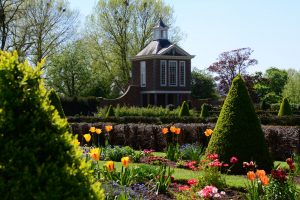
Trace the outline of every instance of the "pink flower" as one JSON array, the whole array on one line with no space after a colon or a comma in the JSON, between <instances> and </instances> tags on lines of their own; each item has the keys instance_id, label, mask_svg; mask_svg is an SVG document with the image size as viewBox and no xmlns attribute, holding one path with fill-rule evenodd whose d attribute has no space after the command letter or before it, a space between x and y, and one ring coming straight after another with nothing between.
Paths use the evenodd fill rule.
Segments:
<instances>
[{"instance_id":1,"label":"pink flower","mask_svg":"<svg viewBox=\"0 0 300 200\"><path fill-rule=\"evenodd\" d=\"M196 185L198 182L198 180L191 178L193 179L190 179L186 182L191 186Z\"/></svg>"},{"instance_id":2,"label":"pink flower","mask_svg":"<svg viewBox=\"0 0 300 200\"><path fill-rule=\"evenodd\" d=\"M214 197L217 193L218 195L218 189L216 187L212 186L205 186L205 188L198 192L197 193L200 197L205 198L209 198Z\"/></svg>"},{"instance_id":3,"label":"pink flower","mask_svg":"<svg viewBox=\"0 0 300 200\"><path fill-rule=\"evenodd\" d=\"M222 165L225 167L227 167L230 166L226 163Z\"/></svg>"},{"instance_id":4,"label":"pink flower","mask_svg":"<svg viewBox=\"0 0 300 200\"><path fill-rule=\"evenodd\" d=\"M234 156L230 158L230 163L234 164L238 162L238 161L237 157Z\"/></svg>"}]
</instances>

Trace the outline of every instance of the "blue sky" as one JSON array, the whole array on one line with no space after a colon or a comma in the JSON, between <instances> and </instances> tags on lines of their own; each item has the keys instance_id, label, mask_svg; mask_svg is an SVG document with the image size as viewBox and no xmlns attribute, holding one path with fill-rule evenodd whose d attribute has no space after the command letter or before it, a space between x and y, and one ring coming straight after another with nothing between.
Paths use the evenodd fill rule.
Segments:
<instances>
[{"instance_id":1,"label":"blue sky","mask_svg":"<svg viewBox=\"0 0 300 200\"><path fill-rule=\"evenodd\" d=\"M254 50L252 57L258 60L258 65L249 67L248 71L252 73L256 71L263 71L272 66L282 69L294 68L300 70L300 0L195 0L165 0L165 2L173 7L176 20L175 25L179 27L184 33L186 37L179 45L188 52L196 56L192 61L192 66L201 69L205 69L217 59L220 53L238 48L249 47ZM97 1L95 0L70 0L71 7L79 10L81 14L81 21L84 22L85 16L91 13L93 7Z\"/></svg>"}]
</instances>

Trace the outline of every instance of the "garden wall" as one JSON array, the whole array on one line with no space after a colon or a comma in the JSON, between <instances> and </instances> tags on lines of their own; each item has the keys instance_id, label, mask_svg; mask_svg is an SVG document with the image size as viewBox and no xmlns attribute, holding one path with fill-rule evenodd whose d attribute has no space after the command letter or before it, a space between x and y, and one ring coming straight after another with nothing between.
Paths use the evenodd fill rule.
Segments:
<instances>
[{"instance_id":1,"label":"garden wall","mask_svg":"<svg viewBox=\"0 0 300 200\"><path fill-rule=\"evenodd\" d=\"M157 151L162 151L166 146L166 141L164 136L161 132L161 127L169 127L173 124L157 125L153 124L137 124L130 123L126 124L113 124L113 130L109 133L111 144L116 145L127 145L137 149L154 149ZM274 159L279 160L285 160L292 152L296 150L300 152L300 126L262 126L269 149ZM182 133L177 137L180 144L200 142L206 146L208 142L203 133L207 128L214 128L215 124L213 123L193 123L187 124L183 123L174 124L174 125L182 129ZM86 144L81 135L89 132L89 127L93 126L104 129L105 123L70 123L74 134L78 134L78 138L82 145Z\"/></svg>"}]
</instances>

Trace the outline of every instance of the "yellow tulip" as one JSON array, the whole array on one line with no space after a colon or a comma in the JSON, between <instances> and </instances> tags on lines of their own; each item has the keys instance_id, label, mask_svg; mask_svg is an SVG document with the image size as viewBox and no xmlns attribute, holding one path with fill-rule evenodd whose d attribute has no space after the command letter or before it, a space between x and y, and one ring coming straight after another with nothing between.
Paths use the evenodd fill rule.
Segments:
<instances>
[{"instance_id":1,"label":"yellow tulip","mask_svg":"<svg viewBox=\"0 0 300 200\"><path fill-rule=\"evenodd\" d=\"M110 172L114 170L114 162L112 161L108 161L107 163L106 161L106 166L108 171Z\"/></svg>"},{"instance_id":2,"label":"yellow tulip","mask_svg":"<svg viewBox=\"0 0 300 200\"><path fill-rule=\"evenodd\" d=\"M170 129L170 130L173 134L174 132L175 134L176 128L175 126L171 126Z\"/></svg>"},{"instance_id":3,"label":"yellow tulip","mask_svg":"<svg viewBox=\"0 0 300 200\"><path fill-rule=\"evenodd\" d=\"M90 127L89 131L92 133L94 133L96 129L95 127Z\"/></svg>"},{"instance_id":4,"label":"yellow tulip","mask_svg":"<svg viewBox=\"0 0 300 200\"><path fill-rule=\"evenodd\" d=\"M95 149L91 149L90 154L91 158L96 161L99 161L100 157L100 154L101 152L99 148L93 148Z\"/></svg>"},{"instance_id":5,"label":"yellow tulip","mask_svg":"<svg viewBox=\"0 0 300 200\"><path fill-rule=\"evenodd\" d=\"M126 168L128 167L129 163L129 157L122 157L121 160L122 165Z\"/></svg>"},{"instance_id":6,"label":"yellow tulip","mask_svg":"<svg viewBox=\"0 0 300 200\"><path fill-rule=\"evenodd\" d=\"M100 129L95 129L96 134L101 134L102 132L102 130Z\"/></svg>"},{"instance_id":7,"label":"yellow tulip","mask_svg":"<svg viewBox=\"0 0 300 200\"><path fill-rule=\"evenodd\" d=\"M83 137L85 138L86 142L90 142L91 138L91 135L89 134L84 134Z\"/></svg>"},{"instance_id":8,"label":"yellow tulip","mask_svg":"<svg viewBox=\"0 0 300 200\"><path fill-rule=\"evenodd\" d=\"M106 125L105 128L106 132L110 132L113 128L112 125Z\"/></svg>"}]
</instances>

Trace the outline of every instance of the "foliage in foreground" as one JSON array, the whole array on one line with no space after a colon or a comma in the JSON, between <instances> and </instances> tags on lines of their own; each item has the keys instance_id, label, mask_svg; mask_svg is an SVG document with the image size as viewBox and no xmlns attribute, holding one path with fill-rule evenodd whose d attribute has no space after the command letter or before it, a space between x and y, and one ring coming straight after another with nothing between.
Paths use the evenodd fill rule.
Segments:
<instances>
[{"instance_id":1,"label":"foliage in foreground","mask_svg":"<svg viewBox=\"0 0 300 200\"><path fill-rule=\"evenodd\" d=\"M0 193L2 199L92 199L104 199L103 192L100 187L100 183L94 181L94 179L89 170L89 164L82 161L80 157L81 153L77 145L68 131L69 128L66 119L60 118L57 112L46 97L46 91L41 78L41 68L42 64L37 65L34 69L26 63L19 63L17 53L11 53L1 52L0 55L0 156Z\"/></svg>"},{"instance_id":2,"label":"foliage in foreground","mask_svg":"<svg viewBox=\"0 0 300 200\"><path fill-rule=\"evenodd\" d=\"M257 162L258 167L267 171L271 170L273 164L269 153L259 120L256 114L243 80L241 76L237 76L233 81L227 97L225 101L212 136L206 150L207 154L215 153L219 155L221 161L229 160L231 156L235 156L239 158L239 162L233 167L231 172L236 173L243 173L242 162L253 160Z\"/></svg>"}]
</instances>

